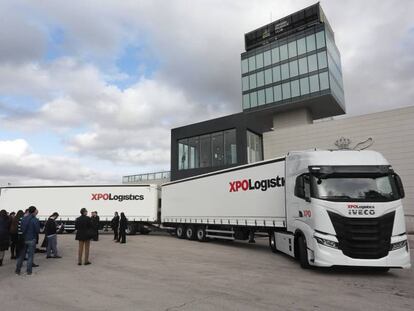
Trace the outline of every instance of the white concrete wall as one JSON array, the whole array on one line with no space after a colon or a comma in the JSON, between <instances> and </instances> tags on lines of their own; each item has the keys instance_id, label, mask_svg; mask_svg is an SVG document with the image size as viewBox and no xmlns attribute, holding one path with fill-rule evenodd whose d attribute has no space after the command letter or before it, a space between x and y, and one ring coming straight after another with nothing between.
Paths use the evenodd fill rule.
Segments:
<instances>
[{"instance_id":1,"label":"white concrete wall","mask_svg":"<svg viewBox=\"0 0 414 311\"><path fill-rule=\"evenodd\" d=\"M406 215L407 227L408 231L414 232L414 106L410 107L360 116L301 125L292 127L280 128L274 127L274 131L264 133L263 137L264 153L264 158L267 159L286 154L288 152L294 150L300 150L313 148L330 149L337 149L334 144L336 140L343 136L351 140L351 147L359 142L371 137L375 142L369 149L381 152L387 159L402 178L406 194L404 201L404 207Z\"/></svg>"}]
</instances>

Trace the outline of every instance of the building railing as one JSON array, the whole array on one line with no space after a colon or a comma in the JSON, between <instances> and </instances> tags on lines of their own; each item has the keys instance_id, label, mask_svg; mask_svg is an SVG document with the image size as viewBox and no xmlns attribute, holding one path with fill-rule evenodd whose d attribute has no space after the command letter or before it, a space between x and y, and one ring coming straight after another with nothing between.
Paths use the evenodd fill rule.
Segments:
<instances>
[{"instance_id":1,"label":"building railing","mask_svg":"<svg viewBox=\"0 0 414 311\"><path fill-rule=\"evenodd\" d=\"M165 180L170 180L170 171L164 171L160 172L148 173L140 174L123 176L122 178L122 182L123 184L141 182L156 180L162 180L167 179Z\"/></svg>"}]
</instances>

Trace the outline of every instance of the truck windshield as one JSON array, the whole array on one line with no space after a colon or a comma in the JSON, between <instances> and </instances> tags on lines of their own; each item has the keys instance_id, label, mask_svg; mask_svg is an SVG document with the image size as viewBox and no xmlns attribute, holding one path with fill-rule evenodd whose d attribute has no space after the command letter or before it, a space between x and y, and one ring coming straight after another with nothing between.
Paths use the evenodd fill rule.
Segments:
<instances>
[{"instance_id":1,"label":"truck windshield","mask_svg":"<svg viewBox=\"0 0 414 311\"><path fill-rule=\"evenodd\" d=\"M312 196L319 199L334 201L339 201L343 202L347 201L368 202L384 202L396 200L400 198L398 192L394 179L391 174L374 176L372 175L363 176L349 175L339 175L311 175Z\"/></svg>"}]
</instances>

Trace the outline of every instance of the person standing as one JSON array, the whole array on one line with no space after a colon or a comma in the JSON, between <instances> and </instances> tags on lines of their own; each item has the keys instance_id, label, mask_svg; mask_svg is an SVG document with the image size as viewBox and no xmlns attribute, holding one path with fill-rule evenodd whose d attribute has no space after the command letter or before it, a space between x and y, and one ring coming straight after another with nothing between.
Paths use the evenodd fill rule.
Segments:
<instances>
[{"instance_id":1,"label":"person standing","mask_svg":"<svg viewBox=\"0 0 414 311\"><path fill-rule=\"evenodd\" d=\"M92 263L89 260L90 241L94 234L94 231L92 223L91 218L87 216L87 211L85 207L80 210L81 216L76 219L75 224L75 229L77 230L75 239L79 241L78 258L78 265L82 265L82 257L84 251L84 265L88 265Z\"/></svg>"},{"instance_id":2,"label":"person standing","mask_svg":"<svg viewBox=\"0 0 414 311\"><path fill-rule=\"evenodd\" d=\"M20 275L20 273L23 262L26 252L28 253L27 264L27 275L32 275L32 267L38 265L33 265L34 254L36 245L36 239L39 233L40 229L40 225L39 221L36 217L38 211L35 206L30 206L28 210L28 215L23 218L21 224L21 228L24 238L24 249L20 252L19 257L17 261L16 268L16 274Z\"/></svg>"},{"instance_id":3,"label":"person standing","mask_svg":"<svg viewBox=\"0 0 414 311\"><path fill-rule=\"evenodd\" d=\"M3 264L3 260L5 255L5 251L8 250L10 243L10 232L9 234L10 228L10 219L8 215L7 214L6 210L1 210L0 213L0 266L4 265Z\"/></svg>"},{"instance_id":4,"label":"person standing","mask_svg":"<svg viewBox=\"0 0 414 311\"><path fill-rule=\"evenodd\" d=\"M11 221L10 231L11 241L11 259L16 259L18 256L19 247L18 232L18 228L19 222L23 216L24 214L22 210L19 210L16 215L15 215Z\"/></svg>"},{"instance_id":5,"label":"person standing","mask_svg":"<svg viewBox=\"0 0 414 311\"><path fill-rule=\"evenodd\" d=\"M128 223L128 221L123 212L121 212L121 215L119 223L119 232L118 243L120 240L120 243L126 243L126 231Z\"/></svg>"},{"instance_id":6,"label":"person standing","mask_svg":"<svg viewBox=\"0 0 414 311\"><path fill-rule=\"evenodd\" d=\"M111 221L111 227L114 232L114 241L118 241L118 236L119 228L118 230L119 224L119 217L118 212L115 212L113 219Z\"/></svg>"},{"instance_id":7,"label":"person standing","mask_svg":"<svg viewBox=\"0 0 414 311\"><path fill-rule=\"evenodd\" d=\"M58 218L59 214L55 211L49 218L46 223L45 226L45 234L47 238L47 246L46 250L47 254L46 258L60 258L62 257L58 255L57 244L57 230L56 219ZM53 251L53 257L51 254Z\"/></svg>"},{"instance_id":8,"label":"person standing","mask_svg":"<svg viewBox=\"0 0 414 311\"><path fill-rule=\"evenodd\" d=\"M99 239L99 221L100 219L98 215L97 211L93 211L95 212L92 212L92 218L91 216L92 225L94 230L94 234L93 239L94 241L98 241Z\"/></svg>"}]
</instances>

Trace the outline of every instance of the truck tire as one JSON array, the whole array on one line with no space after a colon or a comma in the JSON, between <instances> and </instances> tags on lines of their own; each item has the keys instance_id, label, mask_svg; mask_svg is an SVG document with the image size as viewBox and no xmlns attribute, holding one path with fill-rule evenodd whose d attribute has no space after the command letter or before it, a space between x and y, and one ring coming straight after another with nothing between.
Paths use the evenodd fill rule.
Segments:
<instances>
[{"instance_id":1,"label":"truck tire","mask_svg":"<svg viewBox=\"0 0 414 311\"><path fill-rule=\"evenodd\" d=\"M199 226L198 228L197 226L196 232L196 236L198 241L201 242L205 242L207 240L206 235L205 227L203 226Z\"/></svg>"},{"instance_id":2,"label":"truck tire","mask_svg":"<svg viewBox=\"0 0 414 311\"><path fill-rule=\"evenodd\" d=\"M178 225L176 229L176 234L177 238L181 239L185 238L185 229L183 225Z\"/></svg>"},{"instance_id":3,"label":"truck tire","mask_svg":"<svg viewBox=\"0 0 414 311\"><path fill-rule=\"evenodd\" d=\"M311 267L309 263L308 258L307 246L306 241L304 236L299 236L298 239L298 244L299 260L300 264L303 269L308 269Z\"/></svg>"},{"instance_id":4,"label":"truck tire","mask_svg":"<svg viewBox=\"0 0 414 311\"><path fill-rule=\"evenodd\" d=\"M189 240L195 240L196 238L196 231L194 227L195 226L188 226L185 231L186 235L186 238Z\"/></svg>"},{"instance_id":5,"label":"truck tire","mask_svg":"<svg viewBox=\"0 0 414 311\"><path fill-rule=\"evenodd\" d=\"M271 232L270 234L269 232L269 246L271 250L273 253L277 253L276 242L275 236L275 232Z\"/></svg>"},{"instance_id":6,"label":"truck tire","mask_svg":"<svg viewBox=\"0 0 414 311\"><path fill-rule=\"evenodd\" d=\"M126 229L125 231L127 235L135 235L136 233L136 228L135 224L128 224Z\"/></svg>"}]
</instances>

